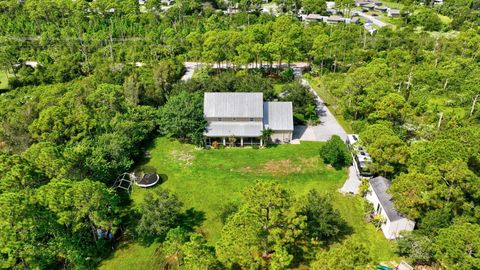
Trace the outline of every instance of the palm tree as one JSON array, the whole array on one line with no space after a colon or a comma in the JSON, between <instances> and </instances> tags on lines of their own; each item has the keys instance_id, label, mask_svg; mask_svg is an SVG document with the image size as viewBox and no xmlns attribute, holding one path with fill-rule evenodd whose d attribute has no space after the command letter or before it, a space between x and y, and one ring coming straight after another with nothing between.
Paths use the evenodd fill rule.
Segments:
<instances>
[{"instance_id":1,"label":"palm tree","mask_svg":"<svg viewBox=\"0 0 480 270\"><path fill-rule=\"evenodd\" d=\"M272 134L273 134L273 130L269 128L265 128L267 129L262 130L261 139L264 143L264 146L267 146L268 143Z\"/></svg>"}]
</instances>

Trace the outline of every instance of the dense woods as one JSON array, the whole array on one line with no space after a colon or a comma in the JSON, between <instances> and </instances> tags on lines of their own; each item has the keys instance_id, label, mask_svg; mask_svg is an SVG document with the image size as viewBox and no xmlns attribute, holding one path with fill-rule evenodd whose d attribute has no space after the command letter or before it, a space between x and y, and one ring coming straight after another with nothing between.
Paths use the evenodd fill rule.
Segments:
<instances>
[{"instance_id":1,"label":"dense woods","mask_svg":"<svg viewBox=\"0 0 480 270\"><path fill-rule=\"evenodd\" d=\"M417 230L398 241L398 254L415 264L438 264L453 269L478 269L480 246L480 100L480 2L476 0L445 0L442 6L434 6L432 1L400 0L402 16L394 27L381 28L374 36L359 24L335 25L302 22L296 16L300 10L325 14L324 1L276 1L283 12L279 17L260 12L262 1L208 1L180 0L168 10L162 10L161 1L148 0L142 7L136 1L0 0L0 72L7 72L9 88L0 91L0 269L92 269L111 252L117 238L130 228L133 215L140 222L133 234L147 236L144 241L162 241L162 256L175 259L159 262L165 267L181 267L185 269L221 269L235 267L243 269L287 269L310 263L314 269L353 269L373 263L362 242L332 247L349 228L326 198L314 190L302 197L273 182L259 182L243 192L242 202L226 216L221 239L215 247L191 227L196 224L182 224L182 203L175 195L162 190L154 196L146 198L138 213L128 197L110 188L118 174L132 170L144 156L148 145L157 134L201 146L204 126L202 101L203 91L263 92L265 100L293 101L295 123L314 123L316 114L313 95L294 79L291 69L283 72L272 66L302 61L311 64L307 78L327 96L330 108L349 123L373 158L372 172L393 179L391 191L398 210L417 222ZM351 160L343 144L336 138L322 149L325 161L340 169ZM228 69L220 71L207 68L199 69L190 81L179 81L184 72L183 61L199 61L222 65ZM225 14L220 10L239 4L239 13ZM354 1L334 1L349 9ZM148 205L158 205L160 211L152 213ZM253 64L255 68L243 71L241 65ZM447 16L451 23L440 19Z\"/></svg>"}]
</instances>

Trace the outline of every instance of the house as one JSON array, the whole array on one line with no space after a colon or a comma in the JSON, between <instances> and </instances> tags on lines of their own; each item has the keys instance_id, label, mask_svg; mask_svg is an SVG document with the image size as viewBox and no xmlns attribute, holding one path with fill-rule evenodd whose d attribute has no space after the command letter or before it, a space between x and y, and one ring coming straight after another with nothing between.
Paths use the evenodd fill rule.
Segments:
<instances>
[{"instance_id":1,"label":"house","mask_svg":"<svg viewBox=\"0 0 480 270\"><path fill-rule=\"evenodd\" d=\"M377 0L355 0L355 6L360 7L370 6L372 10L374 6L382 6L383 4L383 3Z\"/></svg>"},{"instance_id":2,"label":"house","mask_svg":"<svg viewBox=\"0 0 480 270\"><path fill-rule=\"evenodd\" d=\"M375 6L374 9L375 10L382 12L387 12L388 8L384 6Z\"/></svg>"},{"instance_id":3,"label":"house","mask_svg":"<svg viewBox=\"0 0 480 270\"><path fill-rule=\"evenodd\" d=\"M311 21L323 22L328 17L324 16L323 16L319 14L307 14L309 15L303 16L303 20L306 21L313 22Z\"/></svg>"},{"instance_id":4,"label":"house","mask_svg":"<svg viewBox=\"0 0 480 270\"><path fill-rule=\"evenodd\" d=\"M355 0L355 6L360 7L367 5L373 5L380 6L383 4L379 1L375 0Z\"/></svg>"},{"instance_id":5,"label":"house","mask_svg":"<svg viewBox=\"0 0 480 270\"><path fill-rule=\"evenodd\" d=\"M366 196L367 201L373 204L375 214L380 215L383 219L381 226L381 228L386 238L393 240L400 236L400 232L405 231L412 231L415 226L415 222L408 219L401 213L396 210L393 204L392 197L391 195L387 193L388 189L391 185L391 181L383 177L379 176L369 180L369 190Z\"/></svg>"},{"instance_id":6,"label":"house","mask_svg":"<svg viewBox=\"0 0 480 270\"><path fill-rule=\"evenodd\" d=\"M214 141L225 145L234 143L236 146L255 145L264 145L261 138L263 130L268 129L272 130L270 140L276 143L287 143L292 140L293 126L293 107L291 102L263 102L263 93L239 93L225 92L219 93L208 92L204 94L204 117L207 122L207 127L204 133L206 144L211 146Z\"/></svg>"},{"instance_id":7,"label":"house","mask_svg":"<svg viewBox=\"0 0 480 270\"><path fill-rule=\"evenodd\" d=\"M357 24L361 23L360 22L360 18L356 17L352 17L354 18L351 18L350 23Z\"/></svg>"},{"instance_id":8,"label":"house","mask_svg":"<svg viewBox=\"0 0 480 270\"><path fill-rule=\"evenodd\" d=\"M327 23L332 24L344 23L345 22L345 18L344 18L340 16L329 16L327 19Z\"/></svg>"},{"instance_id":9,"label":"house","mask_svg":"<svg viewBox=\"0 0 480 270\"><path fill-rule=\"evenodd\" d=\"M372 35L376 33L377 31L377 29L373 26L373 22L369 19L367 19L364 25L364 28Z\"/></svg>"},{"instance_id":10,"label":"house","mask_svg":"<svg viewBox=\"0 0 480 270\"><path fill-rule=\"evenodd\" d=\"M332 8L327 8L326 11L328 13L332 15L333 15L337 14L337 10Z\"/></svg>"},{"instance_id":11,"label":"house","mask_svg":"<svg viewBox=\"0 0 480 270\"><path fill-rule=\"evenodd\" d=\"M367 10L375 10L373 9L377 6L374 4L368 4L364 5L361 7Z\"/></svg>"},{"instance_id":12,"label":"house","mask_svg":"<svg viewBox=\"0 0 480 270\"><path fill-rule=\"evenodd\" d=\"M443 5L444 1L442 0L434 0L433 4L436 5Z\"/></svg>"},{"instance_id":13,"label":"house","mask_svg":"<svg viewBox=\"0 0 480 270\"><path fill-rule=\"evenodd\" d=\"M391 17L396 17L401 15L400 12L401 11L397 9L393 9L389 8L387 14L388 12L388 16Z\"/></svg>"}]
</instances>

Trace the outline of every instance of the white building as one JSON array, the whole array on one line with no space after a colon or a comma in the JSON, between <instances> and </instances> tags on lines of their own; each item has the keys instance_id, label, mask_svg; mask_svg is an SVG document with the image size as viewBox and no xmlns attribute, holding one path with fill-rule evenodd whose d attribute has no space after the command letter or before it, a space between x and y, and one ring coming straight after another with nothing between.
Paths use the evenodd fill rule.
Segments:
<instances>
[{"instance_id":1,"label":"white building","mask_svg":"<svg viewBox=\"0 0 480 270\"><path fill-rule=\"evenodd\" d=\"M388 8L388 11L387 12L389 17L397 17L401 15L401 14L400 10L396 9Z\"/></svg>"},{"instance_id":2,"label":"white building","mask_svg":"<svg viewBox=\"0 0 480 270\"><path fill-rule=\"evenodd\" d=\"M293 126L293 109L292 102L263 102L263 93L236 93L228 92L214 93L208 92L204 94L204 116L207 123L207 127L204 133L207 145L211 145L215 141L221 144L226 145L230 143L229 139L233 137L235 140L234 144L237 146L254 145L263 145L261 138L263 130L268 129L273 130L270 139L275 143L287 143L292 140Z\"/></svg>"},{"instance_id":3,"label":"white building","mask_svg":"<svg viewBox=\"0 0 480 270\"><path fill-rule=\"evenodd\" d=\"M391 181L383 177L379 176L369 180L369 190L366 196L366 199L373 204L375 214L383 216L384 221L381 225L381 228L384 234L387 239L396 239L402 231L412 231L415 226L415 222L404 217L403 214L395 210L392 200L392 196L386 192L391 185Z\"/></svg>"},{"instance_id":4,"label":"white building","mask_svg":"<svg viewBox=\"0 0 480 270\"><path fill-rule=\"evenodd\" d=\"M356 134L348 134L347 137L346 142L352 152L354 163L355 168L359 177L370 177L371 175L369 168L370 164L372 163L372 159L369 154L367 150L362 147L359 142L359 136Z\"/></svg>"}]
</instances>

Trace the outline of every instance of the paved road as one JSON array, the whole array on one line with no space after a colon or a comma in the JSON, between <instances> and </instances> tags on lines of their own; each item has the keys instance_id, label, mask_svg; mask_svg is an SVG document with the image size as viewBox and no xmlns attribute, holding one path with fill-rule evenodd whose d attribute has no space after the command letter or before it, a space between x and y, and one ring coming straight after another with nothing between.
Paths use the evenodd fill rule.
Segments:
<instances>
[{"instance_id":1,"label":"paved road","mask_svg":"<svg viewBox=\"0 0 480 270\"><path fill-rule=\"evenodd\" d=\"M233 67L231 66L233 65L221 64L217 64L219 63L212 64L201 62L185 62L184 65L187 71L181 79L185 81L191 79L196 69L205 65L211 65L213 69L225 69ZM295 71L300 70L300 74L303 69L307 68L311 64L304 62L295 62L290 64L290 67L294 69ZM236 66L237 69L246 69L244 68L250 69L259 67L261 67L253 63L252 63L245 66ZM271 66L274 68L278 68L280 64L276 63L275 63ZM284 67L288 67L289 65L284 63L280 66ZM263 67L268 67L270 66L264 64Z\"/></svg>"},{"instance_id":2,"label":"paved road","mask_svg":"<svg viewBox=\"0 0 480 270\"><path fill-rule=\"evenodd\" d=\"M339 135L345 141L347 133L343 128L338 122L334 116L330 111L325 105L323 100L319 96L306 79L300 77L300 82L305 86L315 95L316 99L317 113L320 120L320 124L315 126L296 126L294 132L293 136L294 140L315 141L326 141L331 138L332 135Z\"/></svg>"},{"instance_id":3,"label":"paved road","mask_svg":"<svg viewBox=\"0 0 480 270\"><path fill-rule=\"evenodd\" d=\"M366 19L368 19L372 21L372 23L380 27L384 27L390 25L389 23L386 23L380 20L374 16L372 16L360 11L358 11L358 15Z\"/></svg>"}]
</instances>

